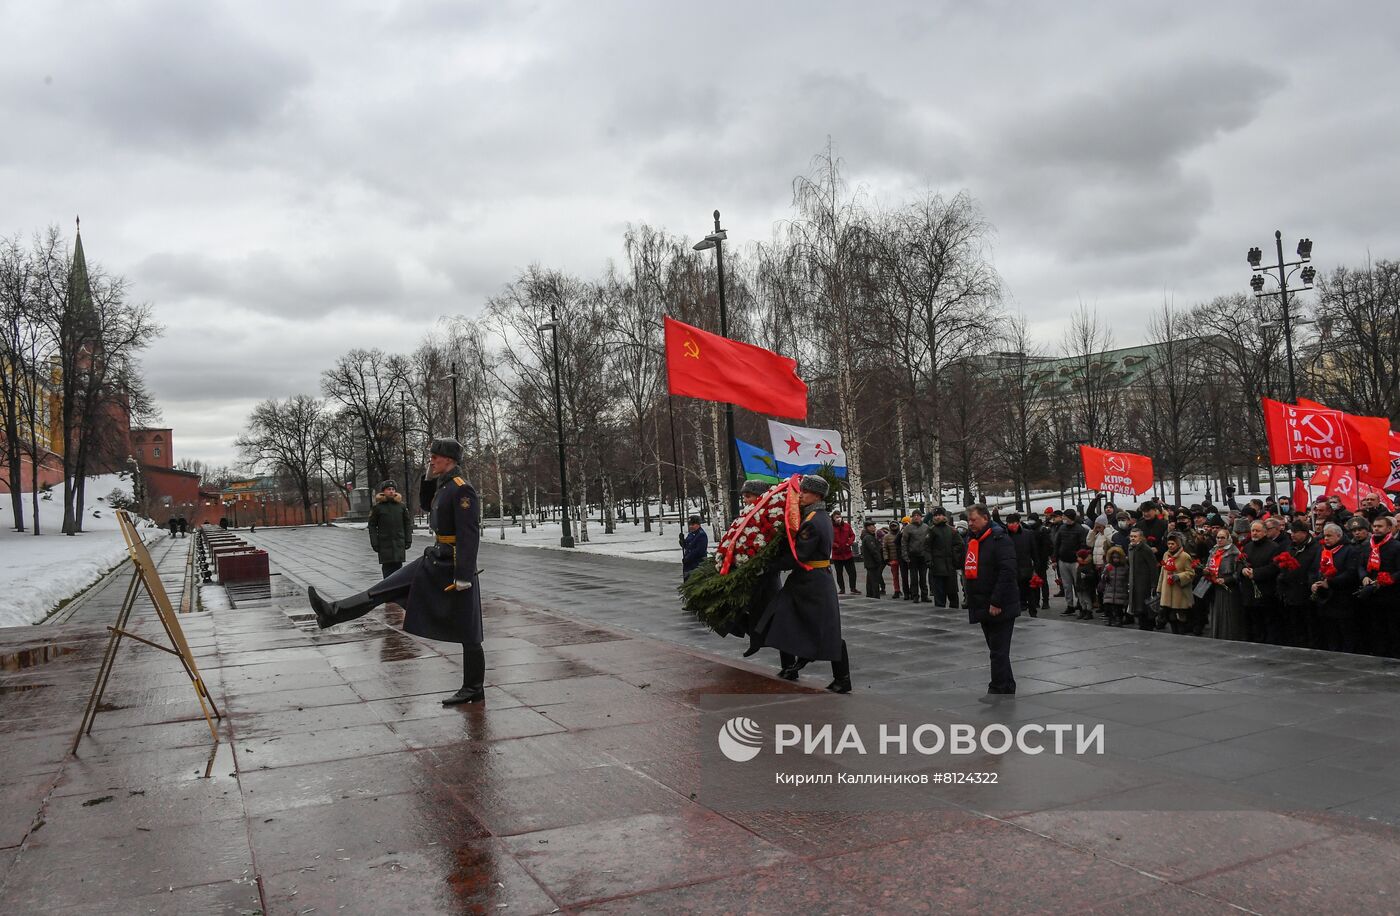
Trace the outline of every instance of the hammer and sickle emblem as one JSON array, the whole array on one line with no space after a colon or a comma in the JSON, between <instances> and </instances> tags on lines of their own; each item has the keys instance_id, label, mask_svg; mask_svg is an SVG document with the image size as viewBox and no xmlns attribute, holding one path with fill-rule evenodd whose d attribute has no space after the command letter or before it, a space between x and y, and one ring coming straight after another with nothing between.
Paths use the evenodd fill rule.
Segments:
<instances>
[{"instance_id":1,"label":"hammer and sickle emblem","mask_svg":"<svg viewBox=\"0 0 1400 916\"><path fill-rule=\"evenodd\" d=\"M691 358L698 359L700 355L700 349L697 343L688 335L683 344L683 348L687 357Z\"/></svg>"},{"instance_id":2,"label":"hammer and sickle emblem","mask_svg":"<svg viewBox=\"0 0 1400 916\"><path fill-rule=\"evenodd\" d=\"M1339 493L1346 494L1350 494L1353 486L1353 479L1349 476L1344 476L1339 478L1336 484L1336 488Z\"/></svg>"},{"instance_id":3,"label":"hammer and sickle emblem","mask_svg":"<svg viewBox=\"0 0 1400 916\"><path fill-rule=\"evenodd\" d=\"M1115 455L1105 458L1105 469L1110 473L1120 475L1128 473L1130 466L1130 462L1126 459L1120 456Z\"/></svg>"},{"instance_id":4,"label":"hammer and sickle emblem","mask_svg":"<svg viewBox=\"0 0 1400 916\"><path fill-rule=\"evenodd\" d=\"M1299 428L1305 428L1309 431L1304 440L1317 445L1333 444L1335 433L1335 426L1329 418L1316 414L1307 414L1299 423Z\"/></svg>"}]
</instances>

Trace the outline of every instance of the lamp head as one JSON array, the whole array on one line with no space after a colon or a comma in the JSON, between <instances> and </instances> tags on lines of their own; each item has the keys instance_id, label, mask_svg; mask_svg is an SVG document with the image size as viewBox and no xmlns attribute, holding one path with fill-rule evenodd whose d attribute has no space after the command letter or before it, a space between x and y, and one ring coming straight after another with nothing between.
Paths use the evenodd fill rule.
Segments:
<instances>
[{"instance_id":1,"label":"lamp head","mask_svg":"<svg viewBox=\"0 0 1400 916\"><path fill-rule=\"evenodd\" d=\"M1305 238L1299 241L1297 249L1297 254L1301 260L1309 260L1311 255L1312 245L1311 239Z\"/></svg>"},{"instance_id":2,"label":"lamp head","mask_svg":"<svg viewBox=\"0 0 1400 916\"><path fill-rule=\"evenodd\" d=\"M1316 274L1315 268L1310 265L1303 268L1301 272L1301 277L1305 284L1312 284Z\"/></svg>"},{"instance_id":3,"label":"lamp head","mask_svg":"<svg viewBox=\"0 0 1400 916\"><path fill-rule=\"evenodd\" d=\"M1247 257L1249 265L1256 268L1260 266L1262 259L1262 250L1258 247L1251 247L1248 251Z\"/></svg>"},{"instance_id":4,"label":"lamp head","mask_svg":"<svg viewBox=\"0 0 1400 916\"><path fill-rule=\"evenodd\" d=\"M1260 275L1256 274L1251 278L1250 285L1256 294L1262 291L1264 284L1264 278Z\"/></svg>"}]
</instances>

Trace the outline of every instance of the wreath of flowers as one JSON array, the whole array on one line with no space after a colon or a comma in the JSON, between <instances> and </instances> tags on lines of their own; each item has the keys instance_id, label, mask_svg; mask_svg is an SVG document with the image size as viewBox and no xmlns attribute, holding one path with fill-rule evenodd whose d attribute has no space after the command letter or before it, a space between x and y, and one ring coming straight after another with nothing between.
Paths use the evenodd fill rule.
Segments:
<instances>
[{"instance_id":1,"label":"wreath of flowers","mask_svg":"<svg viewBox=\"0 0 1400 916\"><path fill-rule=\"evenodd\" d=\"M800 519L799 490L788 480L769 488L757 502L734 520L720 540L716 550L716 563L721 574L726 574L734 567L743 565L759 553L776 538L782 537L785 531L797 529Z\"/></svg>"}]
</instances>

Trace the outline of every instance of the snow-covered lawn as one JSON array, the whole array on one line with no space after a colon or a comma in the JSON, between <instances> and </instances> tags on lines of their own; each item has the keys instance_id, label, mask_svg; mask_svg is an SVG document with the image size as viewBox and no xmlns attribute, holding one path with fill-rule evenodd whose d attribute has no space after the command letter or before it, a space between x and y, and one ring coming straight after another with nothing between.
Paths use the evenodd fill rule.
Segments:
<instances>
[{"instance_id":1,"label":"snow-covered lawn","mask_svg":"<svg viewBox=\"0 0 1400 916\"><path fill-rule=\"evenodd\" d=\"M47 500L40 495L40 537L33 536L30 493L24 498L26 532L15 532L10 494L0 494L0 597L0 626L17 626L40 622L63 601L84 590L127 556L114 511L107 505L107 497L114 489L130 494L130 483L120 475L105 475L87 480L84 532L71 538L62 535L62 487L54 488ZM150 526L148 541L159 536L162 530Z\"/></svg>"}]
</instances>

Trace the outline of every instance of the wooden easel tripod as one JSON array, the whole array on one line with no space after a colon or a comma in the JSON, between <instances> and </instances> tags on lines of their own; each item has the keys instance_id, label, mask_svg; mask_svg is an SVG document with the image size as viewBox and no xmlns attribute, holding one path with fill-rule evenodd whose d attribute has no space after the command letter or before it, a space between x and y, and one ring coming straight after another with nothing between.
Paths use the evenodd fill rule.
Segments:
<instances>
[{"instance_id":1,"label":"wooden easel tripod","mask_svg":"<svg viewBox=\"0 0 1400 916\"><path fill-rule=\"evenodd\" d=\"M129 514L124 510L117 510L118 522L135 569L114 626L109 626L110 636L84 715L70 752L75 755L83 736L90 733L111 673L122 637L126 637L179 658L194 689L215 744L220 741L214 718L222 718L202 679L190 648L148 550L136 531ZM143 587L150 598L171 646L162 645L129 631L127 625L138 595Z\"/></svg>"}]
</instances>

